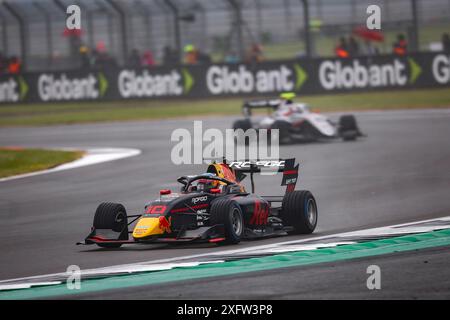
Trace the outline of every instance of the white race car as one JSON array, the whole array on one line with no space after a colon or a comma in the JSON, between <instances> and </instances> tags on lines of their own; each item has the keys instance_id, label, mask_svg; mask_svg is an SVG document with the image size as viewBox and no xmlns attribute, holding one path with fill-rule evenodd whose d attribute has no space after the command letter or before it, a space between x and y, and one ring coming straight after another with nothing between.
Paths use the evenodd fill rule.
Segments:
<instances>
[{"instance_id":1,"label":"white race car","mask_svg":"<svg viewBox=\"0 0 450 320\"><path fill-rule=\"evenodd\" d=\"M251 128L258 129L275 129L279 129L280 143L285 144L295 142L308 142L326 139L330 139L341 138L345 141L355 140L359 137L364 136L359 129L354 115L344 115L340 117L338 123L334 123L328 118L322 114L311 112L309 106L303 103L294 103L290 97L289 99L259 100L246 102L243 106L243 113L246 119L241 119L234 122L233 126L233 130L242 129L245 131ZM252 118L252 109L269 108L269 115L261 117Z\"/></svg>"}]
</instances>

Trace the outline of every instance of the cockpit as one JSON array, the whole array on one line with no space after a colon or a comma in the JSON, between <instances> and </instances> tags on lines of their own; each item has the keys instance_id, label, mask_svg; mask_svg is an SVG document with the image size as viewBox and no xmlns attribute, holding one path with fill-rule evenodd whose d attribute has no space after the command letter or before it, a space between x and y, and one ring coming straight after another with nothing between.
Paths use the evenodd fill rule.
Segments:
<instances>
[{"instance_id":1,"label":"cockpit","mask_svg":"<svg viewBox=\"0 0 450 320\"><path fill-rule=\"evenodd\" d=\"M220 194L239 193L243 191L242 187L234 182L228 180L224 178L219 177L214 174L210 173L205 173L200 175L194 176L186 176L180 177L177 181L184 185L181 190L182 193L190 193L195 192L216 194Z\"/></svg>"}]
</instances>

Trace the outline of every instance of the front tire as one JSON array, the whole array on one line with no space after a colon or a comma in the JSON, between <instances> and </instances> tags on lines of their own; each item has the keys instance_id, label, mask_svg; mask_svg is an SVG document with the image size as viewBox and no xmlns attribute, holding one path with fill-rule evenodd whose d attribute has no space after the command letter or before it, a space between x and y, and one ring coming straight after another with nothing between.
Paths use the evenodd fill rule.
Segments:
<instances>
[{"instance_id":1,"label":"front tire","mask_svg":"<svg viewBox=\"0 0 450 320\"><path fill-rule=\"evenodd\" d=\"M233 130L242 129L244 132L252 128L252 125L250 120L248 119L239 119L241 120L236 120L233 124Z\"/></svg>"},{"instance_id":2,"label":"front tire","mask_svg":"<svg viewBox=\"0 0 450 320\"><path fill-rule=\"evenodd\" d=\"M278 129L279 131L279 143L282 144L290 144L292 141L291 132L290 134L291 124L285 121L277 120L271 125L271 129Z\"/></svg>"},{"instance_id":3,"label":"front tire","mask_svg":"<svg viewBox=\"0 0 450 320\"><path fill-rule=\"evenodd\" d=\"M102 203L98 206L94 216L93 227L96 229L107 229L122 233L122 232L126 231L128 234L127 223L127 215L125 207L122 204L106 202L107 203ZM113 243L97 243L98 246L106 248L117 248L121 246L121 244Z\"/></svg>"},{"instance_id":4,"label":"front tire","mask_svg":"<svg viewBox=\"0 0 450 320\"><path fill-rule=\"evenodd\" d=\"M301 191L293 191L286 194L285 195L282 202L281 218L285 226L291 226L295 229L290 233L297 234L309 234L313 232L317 224L318 217L317 204L314 197L310 191L303 190Z\"/></svg>"},{"instance_id":5,"label":"front tire","mask_svg":"<svg viewBox=\"0 0 450 320\"><path fill-rule=\"evenodd\" d=\"M225 237L225 241L221 242L224 244L238 244L240 241L244 233L244 225L243 214L241 209L239 205L235 202L231 200L227 199L219 199L212 203L210 211L210 225L223 225L224 229Z\"/></svg>"}]
</instances>

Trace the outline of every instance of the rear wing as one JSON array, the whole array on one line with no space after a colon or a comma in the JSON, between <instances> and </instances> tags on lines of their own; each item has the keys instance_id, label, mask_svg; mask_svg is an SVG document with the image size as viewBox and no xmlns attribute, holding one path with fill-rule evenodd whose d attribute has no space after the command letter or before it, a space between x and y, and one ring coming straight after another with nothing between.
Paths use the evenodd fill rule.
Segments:
<instances>
[{"instance_id":1,"label":"rear wing","mask_svg":"<svg viewBox=\"0 0 450 320\"><path fill-rule=\"evenodd\" d=\"M245 172L250 174L251 182L252 192L253 194L255 190L254 183L254 173L260 173L265 170L270 171L275 171L279 173L283 173L282 181L280 186L286 186L286 193L294 190L298 179L299 164L295 164L295 157L290 159L268 160L260 160L252 161L248 160L240 161L234 161L229 163L223 162L226 164L232 169L234 170L238 182L242 181L246 176Z\"/></svg>"},{"instance_id":2,"label":"rear wing","mask_svg":"<svg viewBox=\"0 0 450 320\"><path fill-rule=\"evenodd\" d=\"M275 109L281 104L282 100L278 99L273 99L269 100L259 100L247 101L243 104L242 108L243 112L244 115L250 117L252 114L252 109Z\"/></svg>"}]
</instances>

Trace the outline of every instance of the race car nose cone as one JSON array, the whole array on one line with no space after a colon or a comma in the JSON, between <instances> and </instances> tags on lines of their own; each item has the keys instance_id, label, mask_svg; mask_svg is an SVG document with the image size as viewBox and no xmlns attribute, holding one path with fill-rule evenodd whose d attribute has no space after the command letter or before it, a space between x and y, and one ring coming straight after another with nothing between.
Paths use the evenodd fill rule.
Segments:
<instances>
[{"instance_id":1,"label":"race car nose cone","mask_svg":"<svg viewBox=\"0 0 450 320\"><path fill-rule=\"evenodd\" d=\"M164 226L161 226L160 220L159 217L153 217L149 218L145 217L147 218L141 218L138 222L133 231L133 236L135 239L139 239L155 235L160 235L164 233L165 231Z\"/></svg>"}]
</instances>

